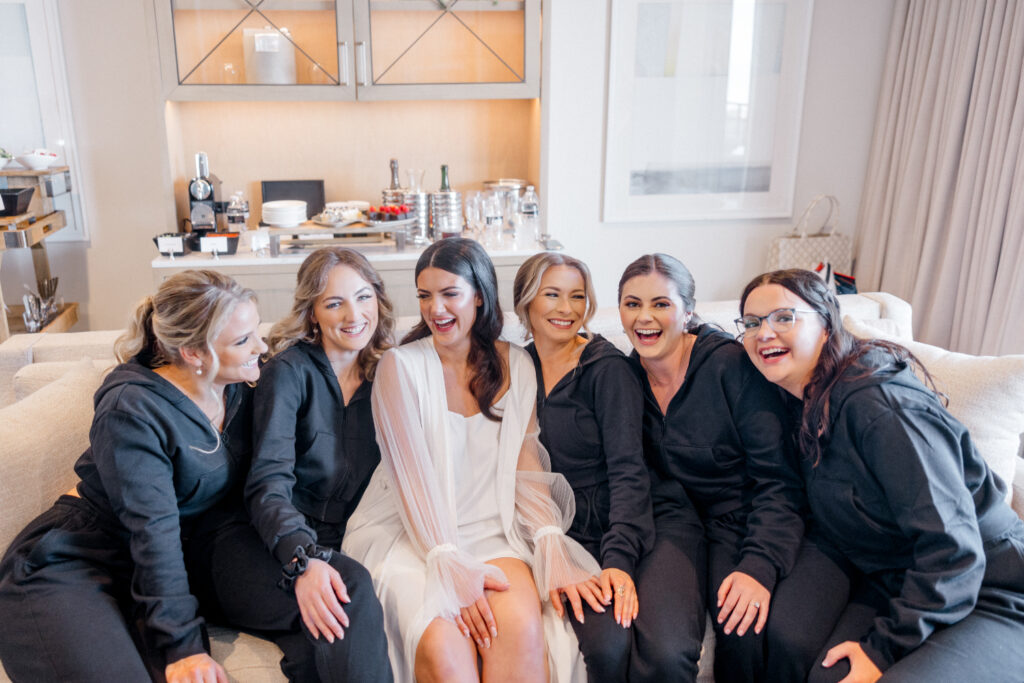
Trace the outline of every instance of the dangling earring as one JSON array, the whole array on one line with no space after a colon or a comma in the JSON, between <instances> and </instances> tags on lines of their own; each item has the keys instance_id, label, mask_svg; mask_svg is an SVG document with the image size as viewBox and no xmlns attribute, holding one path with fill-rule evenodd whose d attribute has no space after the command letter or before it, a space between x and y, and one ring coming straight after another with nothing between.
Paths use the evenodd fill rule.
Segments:
<instances>
[{"instance_id":1,"label":"dangling earring","mask_svg":"<svg viewBox=\"0 0 1024 683\"><path fill-rule=\"evenodd\" d=\"M201 365L196 368L195 373L198 376L202 376L203 372L202 366Z\"/></svg>"}]
</instances>

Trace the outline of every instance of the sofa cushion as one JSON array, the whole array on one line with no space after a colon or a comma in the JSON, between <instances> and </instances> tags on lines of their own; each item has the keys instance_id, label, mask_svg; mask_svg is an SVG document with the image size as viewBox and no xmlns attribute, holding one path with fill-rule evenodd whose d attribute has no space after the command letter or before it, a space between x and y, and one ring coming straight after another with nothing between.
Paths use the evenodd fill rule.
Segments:
<instances>
[{"instance_id":1,"label":"sofa cushion","mask_svg":"<svg viewBox=\"0 0 1024 683\"><path fill-rule=\"evenodd\" d=\"M935 380L936 388L948 396L950 413L967 427L980 453L990 467L1008 486L1007 501L1011 499L1018 452L1024 427L1024 355L976 356L948 351L932 345L896 338L881 330L876 321L864 321L845 316L843 325L857 338L883 338L902 344L920 360Z\"/></svg>"},{"instance_id":2,"label":"sofa cushion","mask_svg":"<svg viewBox=\"0 0 1024 683\"><path fill-rule=\"evenodd\" d=\"M29 364L19 369L15 374L13 380L15 399L19 401L64 375L79 365L82 361L89 362L100 372L105 372L114 367L115 362L112 358L103 360L90 360L84 357L81 361L58 361Z\"/></svg>"},{"instance_id":3,"label":"sofa cushion","mask_svg":"<svg viewBox=\"0 0 1024 683\"><path fill-rule=\"evenodd\" d=\"M5 548L27 523L49 507L57 497L75 485L77 478L73 471L73 463L87 447L93 412L93 395L101 383L103 374L89 361L81 361L61 377L23 400L0 410L0 507L5 512L0 517L0 548Z\"/></svg>"},{"instance_id":4,"label":"sofa cushion","mask_svg":"<svg viewBox=\"0 0 1024 683\"><path fill-rule=\"evenodd\" d=\"M215 625L209 625L208 630L210 638L211 656L224 666L229 675L230 680L248 683L285 683L286 679L280 668L281 651L273 642L251 635Z\"/></svg>"}]
</instances>

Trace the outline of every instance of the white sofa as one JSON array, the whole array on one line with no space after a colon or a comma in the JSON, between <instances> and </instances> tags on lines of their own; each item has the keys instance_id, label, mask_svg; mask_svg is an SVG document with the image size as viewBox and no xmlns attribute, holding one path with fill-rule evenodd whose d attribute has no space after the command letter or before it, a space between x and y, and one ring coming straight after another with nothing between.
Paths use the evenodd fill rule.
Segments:
<instances>
[{"instance_id":1,"label":"white sofa","mask_svg":"<svg viewBox=\"0 0 1024 683\"><path fill-rule=\"evenodd\" d=\"M0 506L6 513L0 517L0 550L5 548L21 528L76 483L72 465L86 447L93 409L91 400L105 370L114 364L112 345L120 330L72 333L15 335L0 345L0 407ZM986 359L956 358L932 347L916 344L913 351L922 356L940 382L956 374L958 385L948 388L954 415L968 403L968 415L956 415L982 437L987 448L990 442L1002 448L999 456L982 453L991 462L999 461L1004 479L1015 480L1013 505L1024 517L1024 461L1017 457L1016 445L1024 428L1024 356L988 359L999 367L988 373L978 371ZM224 628L210 627L214 658L224 664L232 681L258 683L284 680L278 665L280 652L271 642ZM911 309L908 303L885 293L840 296L843 313L855 333L887 335L907 342L911 337ZM698 302L697 313L705 320L731 331L738 313L736 301ZM628 352L628 342L621 328L616 308L600 310L590 326ZM514 341L522 340L522 329L511 314L506 314L505 338ZM995 387L979 389L964 386L979 374L994 375ZM700 681L711 681L711 656L702 659ZM1017 402L1010 415L999 415L998 402ZM999 401L977 404L975 394L987 395L997 392ZM404 318L399 321L399 336L409 329L416 318ZM965 362L969 367L963 373L956 369ZM978 415L990 417L977 425ZM0 673L0 682L8 680Z\"/></svg>"}]
</instances>

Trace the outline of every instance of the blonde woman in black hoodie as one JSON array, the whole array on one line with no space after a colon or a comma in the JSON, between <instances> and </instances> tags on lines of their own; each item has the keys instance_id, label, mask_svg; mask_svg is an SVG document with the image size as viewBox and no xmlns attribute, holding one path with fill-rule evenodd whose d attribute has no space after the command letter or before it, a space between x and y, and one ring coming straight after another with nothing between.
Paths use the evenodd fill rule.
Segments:
<instances>
[{"instance_id":1,"label":"blonde woman in black hoodie","mask_svg":"<svg viewBox=\"0 0 1024 683\"><path fill-rule=\"evenodd\" d=\"M793 453L784 443L785 410L776 389L758 373L732 336L695 318L694 280L682 262L663 253L641 256L627 267L619 282L620 318L635 350L630 357L640 375L645 395L644 450L651 476L656 535L654 550L641 562L636 579L643 610L636 622L631 681L695 680L707 610L716 631L715 681L803 681L838 608L828 596L828 571L842 574L814 546L802 546L804 501ZM811 580L780 581L796 569ZM779 622L798 628L777 628Z\"/></svg>"},{"instance_id":2,"label":"blonde woman in black hoodie","mask_svg":"<svg viewBox=\"0 0 1024 683\"><path fill-rule=\"evenodd\" d=\"M597 308L588 267L576 258L547 251L528 258L518 270L514 283L514 308L532 341L526 348L534 362L537 378L537 413L541 441L550 454L553 471L564 475L575 493L575 515L568 533L593 555L603 570L588 582L562 590L573 613L570 621L577 635L590 681L626 681L633 636L629 628L640 611L633 578L639 560L654 542L654 531L648 479L642 451L642 421L643 399L638 378L623 353L603 337L586 331L586 325ZM562 610L562 596L553 596L553 605Z\"/></svg>"},{"instance_id":3,"label":"blonde woman in black hoodie","mask_svg":"<svg viewBox=\"0 0 1024 683\"><path fill-rule=\"evenodd\" d=\"M1024 524L1005 501L1005 484L993 475L977 451L966 429L944 408L938 396L914 375L916 360L905 348L884 341L857 341L842 327L838 301L814 272L787 269L757 276L743 291L739 324L748 356L763 375L788 393L795 416L801 468L814 525L810 532L829 553L848 566L853 588L848 601L842 581L833 586L845 607L808 680L871 683L884 676L886 681L975 681L1018 683L1024 674Z\"/></svg>"},{"instance_id":4,"label":"blonde woman in black hoodie","mask_svg":"<svg viewBox=\"0 0 1024 683\"><path fill-rule=\"evenodd\" d=\"M164 281L156 294L140 303L127 334L114 348L120 362L97 391L89 447L74 465L80 484L32 522L10 545L0 567L0 659L14 682L65 681L227 681L223 668L210 657L200 605L193 593L198 576L184 560L192 530L199 519L244 478L249 448L249 384L259 378L258 356L267 349L256 330L259 322L254 292L213 271L186 271Z\"/></svg>"}]
</instances>

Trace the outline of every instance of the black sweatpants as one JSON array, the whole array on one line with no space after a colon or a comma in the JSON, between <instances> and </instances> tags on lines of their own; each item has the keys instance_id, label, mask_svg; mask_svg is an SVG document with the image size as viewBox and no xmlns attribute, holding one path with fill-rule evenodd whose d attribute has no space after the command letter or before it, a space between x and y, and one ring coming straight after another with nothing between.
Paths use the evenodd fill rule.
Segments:
<instances>
[{"instance_id":1,"label":"black sweatpants","mask_svg":"<svg viewBox=\"0 0 1024 683\"><path fill-rule=\"evenodd\" d=\"M208 583L204 602L213 606L211 620L259 635L275 642L284 653L280 667L289 680L297 683L360 681L387 683L393 680L384 630L382 609L375 594L370 574L361 564L336 550L330 562L342 577L351 601L342 605L350 623L342 638L330 643L323 637L314 638L303 623L294 592L277 586L282 577L281 566L266 547L255 530L241 514L218 520L216 514L208 519L202 540L193 545L192 574L201 574ZM320 538L321 545L337 548L341 539Z\"/></svg>"},{"instance_id":2,"label":"black sweatpants","mask_svg":"<svg viewBox=\"0 0 1024 683\"><path fill-rule=\"evenodd\" d=\"M63 495L54 506L35 519L13 540L0 564L0 658L9 677L16 683L127 681L164 681L164 655L148 644L142 614L138 613L130 593L133 567L128 549L82 500Z\"/></svg>"},{"instance_id":3,"label":"black sweatpants","mask_svg":"<svg viewBox=\"0 0 1024 683\"><path fill-rule=\"evenodd\" d=\"M985 578L974 610L961 621L933 632L921 645L883 672L883 681L914 683L921 681L975 681L989 683L1021 683L1024 679L1024 576L1020 569L1024 564L1024 540L1007 539L986 550L987 561ZM832 683L850 674L848 660L842 659L827 670L820 664L829 648L846 641L858 641L868 633L875 618L881 614L889 614L889 597L879 583L860 576L838 623L825 644L808 679L809 683Z\"/></svg>"},{"instance_id":4,"label":"black sweatpants","mask_svg":"<svg viewBox=\"0 0 1024 683\"><path fill-rule=\"evenodd\" d=\"M568 619L577 637L580 651L584 659L589 683L617 683L626 681L633 637L630 629L623 628L614 618L614 595L613 600L603 613L595 612L584 599L581 603L585 620L582 624L577 621L569 603L565 601ZM578 538L576 540L600 562L600 544L585 541Z\"/></svg>"},{"instance_id":5,"label":"black sweatpants","mask_svg":"<svg viewBox=\"0 0 1024 683\"><path fill-rule=\"evenodd\" d=\"M702 523L696 514L682 515L677 512L663 519L656 518L657 537L654 548L641 563L637 573L640 613L634 625L634 647L630 668L630 682L695 681L708 611L716 632L715 683L758 681L770 682L803 681L820 648L847 601L849 581L845 572L812 544L805 540L793 571L774 587L766 628L758 635L750 627L744 636L725 635L717 621L717 592L723 580L735 569L746 528L728 514Z\"/></svg>"}]
</instances>

